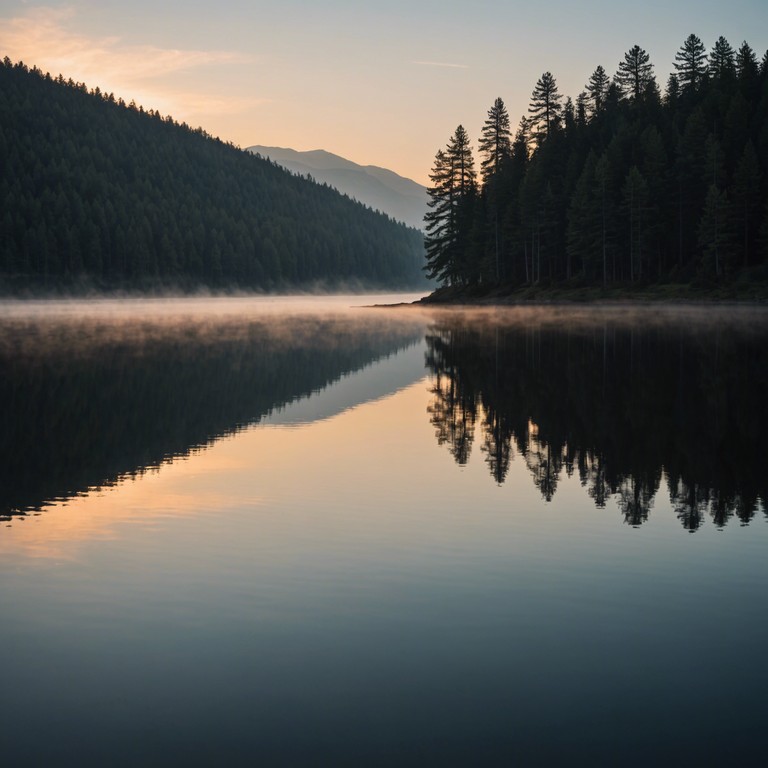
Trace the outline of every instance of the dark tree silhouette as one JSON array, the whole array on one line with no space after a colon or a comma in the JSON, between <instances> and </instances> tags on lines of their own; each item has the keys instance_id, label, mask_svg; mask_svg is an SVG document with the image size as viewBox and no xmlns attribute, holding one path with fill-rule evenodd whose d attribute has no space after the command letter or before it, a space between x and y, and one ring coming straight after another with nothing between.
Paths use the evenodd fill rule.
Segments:
<instances>
[{"instance_id":1,"label":"dark tree silhouette","mask_svg":"<svg viewBox=\"0 0 768 768\"><path fill-rule=\"evenodd\" d=\"M726 39L721 35L716 42L709 56L709 70L713 77L723 80L731 78L735 73L735 52Z\"/></svg>"},{"instance_id":2,"label":"dark tree silhouette","mask_svg":"<svg viewBox=\"0 0 768 768\"><path fill-rule=\"evenodd\" d=\"M740 47L736 55L736 70L741 81L750 84L758 77L759 72L759 68L756 56L753 50L745 40Z\"/></svg>"},{"instance_id":3,"label":"dark tree silhouette","mask_svg":"<svg viewBox=\"0 0 768 768\"><path fill-rule=\"evenodd\" d=\"M675 56L674 66L677 72L680 85L683 90L694 90L702 83L707 71L707 59L706 50L703 43L695 34L691 34L686 39L680 49Z\"/></svg>"},{"instance_id":4,"label":"dark tree silhouette","mask_svg":"<svg viewBox=\"0 0 768 768\"><path fill-rule=\"evenodd\" d=\"M560 102L561 97L558 91L555 79L550 72L545 72L538 80L532 94L529 109L531 132L538 145L548 138L554 126L559 119L562 109Z\"/></svg>"},{"instance_id":5,"label":"dark tree silhouette","mask_svg":"<svg viewBox=\"0 0 768 768\"><path fill-rule=\"evenodd\" d=\"M452 250L443 263L453 265L446 271L431 271L444 283L452 283L454 289L437 294L436 300L519 293L598 287L631 292L673 282L675 294L714 292L724 296L761 298L768 289L768 188L765 174L768 163L768 95L768 71L760 66L746 42L735 55L724 37L716 41L709 70L702 42L693 34L684 41L662 99L646 52L636 45L626 53L615 82L610 82L602 67L597 67L575 103L568 99L564 105L549 71L538 80L530 106L505 163L494 153L495 109L490 112L482 145L485 186L453 217Z\"/></svg>"},{"instance_id":6,"label":"dark tree silhouette","mask_svg":"<svg viewBox=\"0 0 768 768\"><path fill-rule=\"evenodd\" d=\"M466 267L466 246L467 220L471 220L473 202L477 191L476 172L468 134L463 126L459 125L444 150L437 153L430 179L433 183L428 189L430 209L425 219L426 227L426 251L427 261L426 270L429 277L452 283L466 283L470 279Z\"/></svg>"},{"instance_id":7,"label":"dark tree silhouette","mask_svg":"<svg viewBox=\"0 0 768 768\"><path fill-rule=\"evenodd\" d=\"M489 179L500 171L502 164L509 156L511 152L511 140L510 119L502 98L497 98L488 112L487 118L483 126L478 144L479 151L482 157L481 164L481 172L483 183L487 184Z\"/></svg>"},{"instance_id":8,"label":"dark tree silhouette","mask_svg":"<svg viewBox=\"0 0 768 768\"><path fill-rule=\"evenodd\" d=\"M619 64L618 71L615 78L624 93L637 103L644 94L653 80L653 66L650 62L650 57L639 45L635 45L625 54L624 58Z\"/></svg>"},{"instance_id":9,"label":"dark tree silhouette","mask_svg":"<svg viewBox=\"0 0 768 768\"><path fill-rule=\"evenodd\" d=\"M587 85L586 90L591 100L592 108L592 117L596 116L602 109L605 103L607 97L610 79L602 66L598 65L590 77Z\"/></svg>"}]
</instances>

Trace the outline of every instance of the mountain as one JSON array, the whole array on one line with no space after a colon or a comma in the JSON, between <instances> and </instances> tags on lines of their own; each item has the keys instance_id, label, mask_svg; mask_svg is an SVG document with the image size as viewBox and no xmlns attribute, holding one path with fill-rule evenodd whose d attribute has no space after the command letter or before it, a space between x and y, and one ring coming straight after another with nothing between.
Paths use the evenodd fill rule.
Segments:
<instances>
[{"instance_id":1,"label":"mountain","mask_svg":"<svg viewBox=\"0 0 768 768\"><path fill-rule=\"evenodd\" d=\"M427 192L425 187L386 169L371 165L363 166L324 150L298 151L293 149L255 145L247 148L251 152L269 159L294 173L304 176L311 176L319 182L328 184L344 194L411 226L421 229L427 208Z\"/></svg>"},{"instance_id":2,"label":"mountain","mask_svg":"<svg viewBox=\"0 0 768 768\"><path fill-rule=\"evenodd\" d=\"M0 64L0 283L5 290L30 287L161 288L207 286L269 290L321 285L330 289L354 285L399 288L423 285L423 234L398 223L328 187L294 175L268 161L181 123L87 86L3 59Z\"/></svg>"}]
</instances>

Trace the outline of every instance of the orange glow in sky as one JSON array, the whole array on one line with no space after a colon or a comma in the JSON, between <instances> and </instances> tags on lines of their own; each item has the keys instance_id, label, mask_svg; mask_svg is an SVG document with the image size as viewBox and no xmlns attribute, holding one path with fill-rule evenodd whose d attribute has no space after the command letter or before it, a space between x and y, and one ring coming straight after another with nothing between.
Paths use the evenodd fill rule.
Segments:
<instances>
[{"instance_id":1,"label":"orange glow in sky","mask_svg":"<svg viewBox=\"0 0 768 768\"><path fill-rule=\"evenodd\" d=\"M649 0L638 16L635 3L591 0L577 4L556 0L543 12L538 4L481 2L471 5L433 0L353 3L335 0L320 4L302 0L266 4L229 0L215 5L175 0L161 4L140 0L128 3L75 0L66 3L11 0L0 9L0 54L86 84L184 121L244 147L256 144L305 150L324 149L364 165L379 165L426 184L435 153L462 122L474 141L496 96L505 100L514 126L526 114L532 88L543 71L552 71L562 93L575 99L598 63L612 74L625 51L637 42L649 52L662 88L681 43L693 30L710 49L718 35L725 35L734 46L768 24L768 9L763 0L735 0L729 4L665 3ZM766 40L749 40L760 57Z\"/></svg>"}]
</instances>

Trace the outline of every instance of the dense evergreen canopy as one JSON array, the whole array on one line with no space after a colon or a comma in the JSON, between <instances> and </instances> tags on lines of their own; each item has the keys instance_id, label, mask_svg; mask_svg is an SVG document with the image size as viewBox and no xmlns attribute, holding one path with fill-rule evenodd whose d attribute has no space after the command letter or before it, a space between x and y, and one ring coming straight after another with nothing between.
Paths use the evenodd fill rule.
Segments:
<instances>
[{"instance_id":1,"label":"dense evergreen canopy","mask_svg":"<svg viewBox=\"0 0 768 768\"><path fill-rule=\"evenodd\" d=\"M451 238L438 242L427 229L427 270L449 285L466 286L583 285L681 283L712 285L742 280L768 282L768 61L759 61L746 41L736 51L720 36L708 58L702 40L690 34L677 53L664 95L660 92L648 54L637 44L626 53L613 80L598 65L574 103L568 98L562 107L554 75L546 71L534 87L530 108L511 147L495 157L491 152L500 98L492 106L480 144L483 172L482 185L467 188L461 198L452 197ZM438 184L429 190L434 200L444 193Z\"/></svg>"},{"instance_id":2,"label":"dense evergreen canopy","mask_svg":"<svg viewBox=\"0 0 768 768\"><path fill-rule=\"evenodd\" d=\"M422 281L423 235L322 185L292 175L273 164L173 120L78 83L51 76L6 59L0 64L0 277L7 283L66 285L84 278L96 286L189 285L235 286L269 289L323 282L329 286L352 281L372 285L403 286Z\"/></svg>"}]
</instances>

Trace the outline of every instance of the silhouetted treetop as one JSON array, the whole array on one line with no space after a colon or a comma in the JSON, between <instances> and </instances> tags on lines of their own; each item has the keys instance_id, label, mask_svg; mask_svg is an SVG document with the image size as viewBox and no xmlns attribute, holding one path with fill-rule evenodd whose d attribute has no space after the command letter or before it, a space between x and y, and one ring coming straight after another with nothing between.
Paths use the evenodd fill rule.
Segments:
<instances>
[{"instance_id":1,"label":"silhouetted treetop","mask_svg":"<svg viewBox=\"0 0 768 768\"><path fill-rule=\"evenodd\" d=\"M478 144L480 153L483 157L481 167L483 182L486 183L490 177L500 172L502 163L508 158L511 152L511 140L510 119L502 98L497 98L488 113Z\"/></svg>"},{"instance_id":2,"label":"silhouetted treetop","mask_svg":"<svg viewBox=\"0 0 768 768\"><path fill-rule=\"evenodd\" d=\"M650 62L650 57L639 45L635 45L625 54L624 58L619 64L616 81L626 95L637 102L646 91L653 78L653 66Z\"/></svg>"},{"instance_id":3,"label":"silhouetted treetop","mask_svg":"<svg viewBox=\"0 0 768 768\"><path fill-rule=\"evenodd\" d=\"M605 102L607 96L610 79L602 66L598 65L590 77L586 89L591 101L592 116L597 115L601 110Z\"/></svg>"},{"instance_id":4,"label":"silhouetted treetop","mask_svg":"<svg viewBox=\"0 0 768 768\"><path fill-rule=\"evenodd\" d=\"M675 56L674 66L677 71L680 84L683 90L694 89L701 83L707 72L707 61L706 50L703 43L695 34L691 34L685 41Z\"/></svg>"},{"instance_id":5,"label":"silhouetted treetop","mask_svg":"<svg viewBox=\"0 0 768 768\"><path fill-rule=\"evenodd\" d=\"M528 111L530 116L530 124L532 135L539 144L548 138L562 111L561 101L562 97L559 93L555 79L550 72L545 72L538 80L532 94Z\"/></svg>"}]
</instances>

